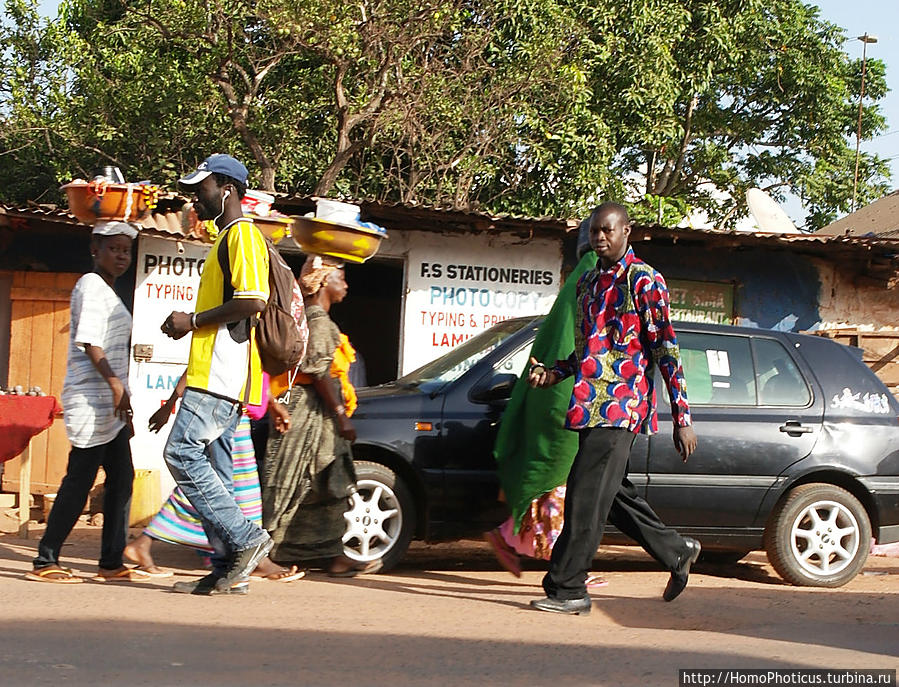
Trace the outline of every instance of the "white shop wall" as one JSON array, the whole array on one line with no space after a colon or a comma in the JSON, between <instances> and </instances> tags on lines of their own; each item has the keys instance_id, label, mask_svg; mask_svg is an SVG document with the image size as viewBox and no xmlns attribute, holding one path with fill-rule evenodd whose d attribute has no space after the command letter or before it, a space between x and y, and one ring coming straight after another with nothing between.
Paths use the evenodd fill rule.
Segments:
<instances>
[{"instance_id":1,"label":"white shop wall","mask_svg":"<svg viewBox=\"0 0 899 687\"><path fill-rule=\"evenodd\" d=\"M401 373L405 374L446 353L457 345L501 321L516 317L547 313L559 290L559 280L562 263L562 240L540 239L523 240L508 235L438 234L410 232L407 245L407 282L403 323Z\"/></svg>"},{"instance_id":2,"label":"white shop wall","mask_svg":"<svg viewBox=\"0 0 899 687\"><path fill-rule=\"evenodd\" d=\"M405 294L401 330L396 337L379 335L386 345L399 345L401 375L444 354L463 341L508 318L547 313L558 292L562 258L562 240L540 239L523 240L505 235L444 234L394 231L382 247L378 257L401 259L405 265ZM147 429L148 418L168 399L187 363L190 336L176 342L163 335L159 327L172 310L193 312L199 277L210 246L206 244L144 234L138 240L132 347L152 345L152 358L140 362L132 359L129 377L135 420L135 436L131 443L135 468L159 470L163 499L174 485L161 456L172 420L156 435Z\"/></svg>"},{"instance_id":3,"label":"white shop wall","mask_svg":"<svg viewBox=\"0 0 899 687\"><path fill-rule=\"evenodd\" d=\"M162 498L166 497L175 485L163 460L162 453L173 419L156 435L147 429L148 419L170 396L187 363L191 336L175 341L164 335L159 328L171 311L193 312L200 275L210 245L142 234L138 240L132 335L132 359L130 365L129 382L134 419L135 435L131 442L135 469L159 470ZM143 346L153 346L150 360L134 360L134 353Z\"/></svg>"}]
</instances>

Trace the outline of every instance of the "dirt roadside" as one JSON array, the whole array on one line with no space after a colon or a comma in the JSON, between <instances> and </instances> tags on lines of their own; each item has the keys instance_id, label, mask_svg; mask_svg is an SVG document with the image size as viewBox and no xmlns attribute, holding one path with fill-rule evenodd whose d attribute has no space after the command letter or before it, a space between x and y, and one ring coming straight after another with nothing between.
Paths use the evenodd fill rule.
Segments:
<instances>
[{"instance_id":1,"label":"dirt roadside","mask_svg":"<svg viewBox=\"0 0 899 687\"><path fill-rule=\"evenodd\" d=\"M682 597L668 605L659 598L668 576L637 548L609 547L596 562L610 584L593 592L593 613L586 617L559 616L531 611L527 602L540 596L541 563L529 564L520 580L500 571L486 545L476 542L414 546L403 565L390 573L342 581L314 573L295 583L254 582L248 597L187 597L168 592L171 581L127 585L89 582L72 587L23 581L37 542L0 533L0 685L212 685L252 687L266 685L511 685L516 684L677 686L679 668L896 668L899 664L899 558L870 557L864 573L839 590L798 588L782 584L759 551L729 566L699 565ZM87 577L94 568L99 545L99 528L79 525L63 552L64 563ZM158 543L154 549L159 563L175 570L178 580L203 573L195 553Z\"/></svg>"}]
</instances>

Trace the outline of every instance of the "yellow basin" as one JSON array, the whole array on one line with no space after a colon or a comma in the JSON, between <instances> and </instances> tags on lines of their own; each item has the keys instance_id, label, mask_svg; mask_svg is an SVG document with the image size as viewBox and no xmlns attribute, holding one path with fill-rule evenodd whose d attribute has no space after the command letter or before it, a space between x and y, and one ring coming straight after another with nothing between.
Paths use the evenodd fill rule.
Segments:
<instances>
[{"instance_id":1,"label":"yellow basin","mask_svg":"<svg viewBox=\"0 0 899 687\"><path fill-rule=\"evenodd\" d=\"M301 217L294 217L291 232L292 237L302 250L307 253L326 255L350 262L362 263L376 254L382 239L386 238L386 234L362 227L340 224L319 218Z\"/></svg>"}]
</instances>

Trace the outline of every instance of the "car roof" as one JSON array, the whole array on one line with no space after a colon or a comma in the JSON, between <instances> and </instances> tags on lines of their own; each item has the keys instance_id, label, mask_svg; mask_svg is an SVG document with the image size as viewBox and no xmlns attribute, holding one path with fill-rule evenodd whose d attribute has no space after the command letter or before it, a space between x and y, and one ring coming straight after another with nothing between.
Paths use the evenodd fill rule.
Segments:
<instances>
[{"instance_id":1,"label":"car roof","mask_svg":"<svg viewBox=\"0 0 899 687\"><path fill-rule=\"evenodd\" d=\"M772 336L777 338L784 337L791 339L804 339L811 338L822 339L809 334L764 328L689 321L671 321L676 334L682 331L687 332L729 334L748 336Z\"/></svg>"},{"instance_id":2,"label":"car roof","mask_svg":"<svg viewBox=\"0 0 899 687\"><path fill-rule=\"evenodd\" d=\"M779 337L783 336L796 337L808 337L812 335L764 328L691 321L673 320L672 325L676 333L681 331L726 334L733 334L747 336L772 336ZM523 325L533 320L537 324L541 324L546 315L539 315L526 317L510 318L514 321L521 321Z\"/></svg>"}]
</instances>

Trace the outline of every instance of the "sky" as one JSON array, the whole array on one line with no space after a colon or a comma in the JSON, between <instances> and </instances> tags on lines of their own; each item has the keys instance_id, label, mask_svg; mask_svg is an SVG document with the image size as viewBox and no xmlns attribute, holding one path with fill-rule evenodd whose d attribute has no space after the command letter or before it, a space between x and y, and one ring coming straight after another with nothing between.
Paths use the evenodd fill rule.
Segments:
<instances>
[{"instance_id":1,"label":"sky","mask_svg":"<svg viewBox=\"0 0 899 687\"><path fill-rule=\"evenodd\" d=\"M877 154L888 159L892 173L890 184L892 189L899 189L899 0L816 0L815 4L821 9L821 17L846 29L846 35L851 37L844 45L844 49L851 57L862 58L863 43L855 38L866 33L877 37L878 43L867 45L867 57L882 60L886 65L886 80L891 90L879 104L887 120L886 129L881 135L870 141L862 141L861 151Z\"/></svg>"},{"instance_id":2,"label":"sky","mask_svg":"<svg viewBox=\"0 0 899 687\"><path fill-rule=\"evenodd\" d=\"M849 38L844 45L844 50L852 57L862 58L862 43L854 38L866 33L877 37L878 42L867 46L867 56L885 61L887 83L892 89L879 104L887 120L886 129L882 135L861 144L861 151L877 154L888 159L891 170L890 188L899 190L899 0L815 0L811 3L819 7L821 17L845 29ZM786 211L798 226L803 223L804 211L798 198L791 198L784 205ZM59 0L40 0L39 7L45 16L55 16Z\"/></svg>"},{"instance_id":3,"label":"sky","mask_svg":"<svg viewBox=\"0 0 899 687\"><path fill-rule=\"evenodd\" d=\"M867 57L884 61L887 67L886 78L891 90L879 104L887 119L887 130L872 141L862 142L861 149L890 159L892 174L891 184L893 189L899 188L899 2L891 0L818 0L815 4L820 8L822 17L844 28L849 37L861 36L866 33L877 37L878 43L867 45ZM853 39L844 44L844 50L852 57L861 58L863 45L861 41Z\"/></svg>"}]
</instances>

